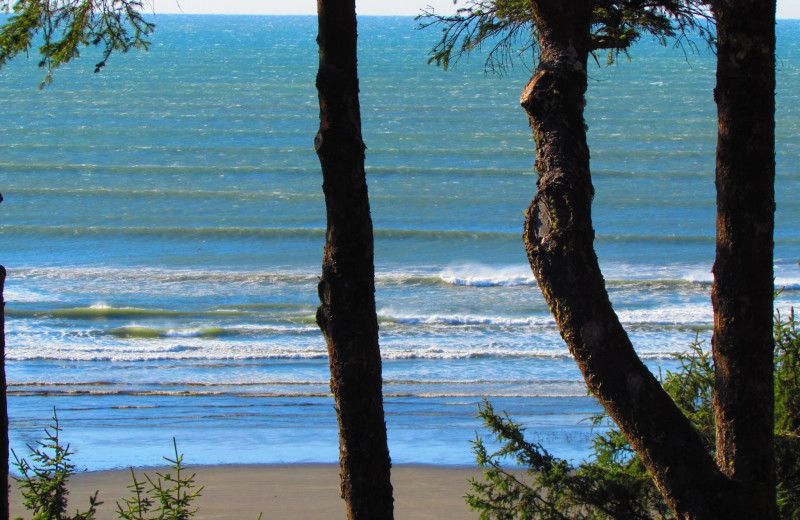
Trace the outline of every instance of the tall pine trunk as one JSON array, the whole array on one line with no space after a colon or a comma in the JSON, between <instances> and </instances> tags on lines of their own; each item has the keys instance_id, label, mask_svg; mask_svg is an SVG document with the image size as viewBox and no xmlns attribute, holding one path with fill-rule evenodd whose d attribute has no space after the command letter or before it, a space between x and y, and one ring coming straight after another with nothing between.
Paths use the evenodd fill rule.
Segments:
<instances>
[{"instance_id":1,"label":"tall pine trunk","mask_svg":"<svg viewBox=\"0 0 800 520\"><path fill-rule=\"evenodd\" d=\"M339 426L341 489L349 519L390 520L394 517L389 455L383 409L381 364L374 290L373 235L364 164L365 157L361 129L357 69L357 30L354 0L318 0L319 35L318 40L320 61L317 82L320 110L320 127L314 143L322 167L324 192L327 210L327 230L322 272L318 288L321 305L317 312L317 321L326 339L331 369L331 387L335 400Z\"/></svg>"},{"instance_id":2,"label":"tall pine trunk","mask_svg":"<svg viewBox=\"0 0 800 520\"><path fill-rule=\"evenodd\" d=\"M715 417L717 426L717 462L722 471L731 478L746 483L764 504L775 503L773 354L774 350L772 323L774 282L773 276L774 185L775 39L775 2L766 0L718 0L712 3L717 25L717 83L714 94L718 110L718 136L716 170L717 207L717 239L712 296L715 318L712 346L716 373ZM760 519L778 518L775 507L764 509Z\"/></svg>"},{"instance_id":3,"label":"tall pine trunk","mask_svg":"<svg viewBox=\"0 0 800 520\"><path fill-rule=\"evenodd\" d=\"M583 111L587 84L587 63L590 50L590 20L594 3L590 0L532 0L541 61L521 97L521 104L527 113L536 145L537 193L527 212L524 238L531 267L565 341L582 372L588 386L618 425L651 473L657 486L680 519L757 519L771 506L758 497L753 497L753 486L730 478L720 471L712 456L706 452L698 434L636 354L611 305L593 246L594 234L591 217L592 187Z\"/></svg>"}]
</instances>

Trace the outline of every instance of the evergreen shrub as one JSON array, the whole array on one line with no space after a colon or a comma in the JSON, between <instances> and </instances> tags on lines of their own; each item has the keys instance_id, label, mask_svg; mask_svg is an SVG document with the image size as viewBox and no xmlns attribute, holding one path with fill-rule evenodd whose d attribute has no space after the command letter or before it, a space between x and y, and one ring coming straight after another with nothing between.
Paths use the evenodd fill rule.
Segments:
<instances>
[{"instance_id":1,"label":"evergreen shrub","mask_svg":"<svg viewBox=\"0 0 800 520\"><path fill-rule=\"evenodd\" d=\"M524 435L524 427L515 423L506 413L497 413L487 400L479 409L479 415L492 438L499 444L499 450L490 452L483 438L477 436L472 446L478 463L483 469L484 481L470 480L471 490L465 498L472 509L479 512L481 520L667 520L674 516L625 437L604 412L592 418L595 426L611 426L594 437L590 458L576 465L552 455L541 444L527 441ZM781 520L800 520L800 333L793 308L785 318L776 311L774 323L775 355L775 446L778 506ZM694 425L712 454L715 448L715 426L712 405L714 394L714 368L711 355L696 338L686 353L677 355L681 368L675 372L667 372L662 382L663 386ZM512 460L515 467L503 465Z\"/></svg>"}]
</instances>

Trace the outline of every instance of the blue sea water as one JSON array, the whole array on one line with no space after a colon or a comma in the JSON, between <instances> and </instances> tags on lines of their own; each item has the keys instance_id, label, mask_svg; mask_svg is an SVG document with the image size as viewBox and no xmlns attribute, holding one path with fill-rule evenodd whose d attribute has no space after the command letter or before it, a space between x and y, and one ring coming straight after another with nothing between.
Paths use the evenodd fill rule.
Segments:
<instances>
[{"instance_id":1,"label":"blue sea water","mask_svg":"<svg viewBox=\"0 0 800 520\"><path fill-rule=\"evenodd\" d=\"M174 436L191 464L336 461L338 444L324 340L314 322L325 222L319 165L312 145L317 126L315 17L158 16L151 51L114 57L101 74L92 74L92 53L56 72L54 84L38 92L42 71L24 57L0 72L0 262L10 270L5 290L11 444L18 453L38 437L56 409L79 466L93 470L160 463ZM487 398L525 424L530 435L563 457L584 458L593 435L587 417L598 411L563 343L527 265L521 237L523 213L534 194L533 145L518 99L530 73L523 62L502 77L484 73L481 54L446 72L425 63L438 32L418 30L412 18L366 17L360 20L359 58L362 113L376 245L377 293L390 450L395 463L470 464L478 403ZM707 346L713 321L709 295L714 248L714 151L716 140L713 55L643 42L632 51L632 60L591 69L587 113L596 197L594 207L597 249L613 304L643 360L657 373L675 369L674 353L683 352L696 337ZM775 304L785 312L800 301L800 168L800 21L781 21L778 26L776 287L786 288Z\"/></svg>"}]
</instances>

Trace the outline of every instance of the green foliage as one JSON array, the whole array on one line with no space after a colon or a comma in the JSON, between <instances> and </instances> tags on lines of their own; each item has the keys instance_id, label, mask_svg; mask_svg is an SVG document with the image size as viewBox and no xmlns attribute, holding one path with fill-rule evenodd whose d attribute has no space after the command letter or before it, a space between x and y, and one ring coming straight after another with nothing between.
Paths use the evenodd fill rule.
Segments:
<instances>
[{"instance_id":1,"label":"green foliage","mask_svg":"<svg viewBox=\"0 0 800 520\"><path fill-rule=\"evenodd\" d=\"M59 439L60 427L55 409L53 415L53 426L45 429L45 440L36 442L36 446L28 445L33 463L29 463L26 459L19 459L14 452L15 465L23 477L16 479L19 483L25 507L33 513L32 520L94 520L97 506L101 504L97 499L97 492L89 498L89 509L85 512L76 511L73 517L67 514L68 500L67 480L75 473L75 467L70 460L69 445L62 445Z\"/></svg>"},{"instance_id":2,"label":"green foliage","mask_svg":"<svg viewBox=\"0 0 800 520\"><path fill-rule=\"evenodd\" d=\"M458 62L460 58L486 46L488 50L485 67L494 72L503 72L507 66L513 66L514 57L535 56L537 49L537 32L535 3L528 0L468 0L452 15L439 15L432 8L424 9L417 19L421 19L420 28L439 27L443 35L432 50L429 62L447 69ZM678 46L694 45L688 35L693 33L711 45L714 40L713 20L707 10L705 0L660 0L653 2L638 0L594 0L590 33L591 51L608 50L608 62L612 63L620 52L626 53L628 48L643 36L649 34L665 45L671 40Z\"/></svg>"},{"instance_id":3,"label":"green foliage","mask_svg":"<svg viewBox=\"0 0 800 520\"><path fill-rule=\"evenodd\" d=\"M467 503L480 513L480 520L566 520L636 519L641 520L664 520L674 517L636 454L618 428L612 427L594 437L591 458L576 466L553 456L541 445L527 442L524 438L524 428L516 424L506 415L498 415L486 401L479 411L479 416L500 446L498 451L490 453L479 436L473 444L478 464L484 469L484 482L471 481L472 493L467 494ZM775 449L780 519L800 519L800 335L793 309L785 320L778 312L775 317L775 390L776 400ZM668 393L697 428L710 452L714 451L715 429L712 405L714 394L714 367L710 354L702 349L702 342L695 340L687 353L678 355L681 367L677 372L667 372L663 384ZM605 425L610 421L604 413L593 418L594 425ZM518 468L507 469L502 464L511 458Z\"/></svg>"},{"instance_id":4,"label":"green foliage","mask_svg":"<svg viewBox=\"0 0 800 520\"><path fill-rule=\"evenodd\" d=\"M461 57L481 48L485 44L490 47L485 64L487 70L502 72L507 64L512 65L515 54L522 57L529 52L535 51L535 40L532 36L532 32L530 2L526 0L469 0L464 7L458 8L454 16L440 16L431 8L426 9L416 18L425 20L419 27L441 26L442 36L440 41L433 49L428 63L433 63L446 69L457 63Z\"/></svg>"},{"instance_id":5,"label":"green foliage","mask_svg":"<svg viewBox=\"0 0 800 520\"><path fill-rule=\"evenodd\" d=\"M96 507L104 502L97 501L98 491L89 497L89 509L85 512L77 511L72 517L67 514L68 479L75 474L75 465L71 463L69 445L63 446L58 436L62 430L59 425L57 415L54 408L53 426L45 429L45 441L37 441L37 447L28 446L33 463L19 459L14 452L15 464L22 475L18 480L26 509L33 512L32 520L95 520ZM144 474L145 481L139 481L131 468L132 484L126 487L131 491L131 499L123 499L123 504L117 503L117 516L124 520L188 520L194 516L198 509L192 507L192 503L201 493L204 487L196 488L194 473L186 477L186 468L183 463L183 455L178 453L177 444L173 438L174 458L163 457L175 473L156 473L156 481ZM20 516L14 520L24 520ZM257 520L263 517L259 513Z\"/></svg>"},{"instance_id":6,"label":"green foliage","mask_svg":"<svg viewBox=\"0 0 800 520\"><path fill-rule=\"evenodd\" d=\"M800 432L800 372L797 367L800 366L800 333L793 308L785 319L781 318L780 313L776 314L774 323L775 353L776 364L775 368L776 388L775 400L776 412L776 430L782 432Z\"/></svg>"},{"instance_id":7,"label":"green foliage","mask_svg":"<svg viewBox=\"0 0 800 520\"><path fill-rule=\"evenodd\" d=\"M592 22L592 32L591 36L593 51L608 49L608 64L612 64L620 52L627 53L628 48L645 35L651 35L662 45L667 45L669 41L674 41L676 46L682 47L685 42L694 47L689 34L695 35L711 46L714 42L715 37L713 20L708 12L706 0L659 0L655 2L644 2L640 0L595 0Z\"/></svg>"},{"instance_id":8,"label":"green foliage","mask_svg":"<svg viewBox=\"0 0 800 520\"><path fill-rule=\"evenodd\" d=\"M145 20L142 14L145 7L143 0L0 0L0 13L12 13L0 31L0 68L20 53L27 54L36 40L39 44L38 51L40 56L39 67L46 70L46 75L39 88L52 82L53 70L79 56L82 47L98 47L102 49L101 58L95 65L95 72L99 72L106 64L113 52L125 53L132 49L147 49L150 42L146 39L154 31L154 24Z\"/></svg>"},{"instance_id":9,"label":"green foliage","mask_svg":"<svg viewBox=\"0 0 800 520\"><path fill-rule=\"evenodd\" d=\"M501 448L493 453L489 453L482 439L478 438L473 443L477 461L484 470L484 482L471 480L472 492L466 495L467 502L473 510L480 511L480 520L575 520L624 519L641 520L666 517L667 509L656 488L622 436L616 429L596 438L594 448L597 460L574 467L567 461L553 456L539 444L532 444L524 440L524 428L516 424L506 415L501 416L495 413L491 405L486 401L478 413ZM504 468L503 461L512 458L524 471Z\"/></svg>"},{"instance_id":10,"label":"green foliage","mask_svg":"<svg viewBox=\"0 0 800 520\"><path fill-rule=\"evenodd\" d=\"M715 421L712 406L713 402L715 381L713 360L709 351L703 349L703 342L697 339L690 345L689 352L677 354L676 358L680 361L681 369L675 373L668 371L662 385L699 432L709 453L715 450Z\"/></svg>"},{"instance_id":11,"label":"green foliage","mask_svg":"<svg viewBox=\"0 0 800 520\"><path fill-rule=\"evenodd\" d=\"M174 452L174 459L164 457L175 473L156 473L158 479L154 480L146 474L144 475L146 482L138 480L131 468L132 484L127 487L132 493L132 499L123 499L124 506L117 502L118 517L124 520L187 520L195 515L197 508L192 508L192 503L200 494L203 488L197 488L194 481L195 473L186 477L183 461L183 455L178 453L176 442L173 438Z\"/></svg>"},{"instance_id":12,"label":"green foliage","mask_svg":"<svg viewBox=\"0 0 800 520\"><path fill-rule=\"evenodd\" d=\"M792 308L785 319L777 312L774 323L775 351L775 399L776 433L775 443L776 455L776 466L778 485L778 502L781 519L800 519L800 333L794 310Z\"/></svg>"}]
</instances>

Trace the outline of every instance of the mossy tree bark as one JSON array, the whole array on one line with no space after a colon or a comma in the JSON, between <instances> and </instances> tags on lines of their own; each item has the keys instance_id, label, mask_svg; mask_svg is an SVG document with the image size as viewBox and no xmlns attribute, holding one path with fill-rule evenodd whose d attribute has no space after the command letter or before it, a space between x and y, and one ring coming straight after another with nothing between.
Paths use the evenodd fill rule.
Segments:
<instances>
[{"instance_id":1,"label":"mossy tree bark","mask_svg":"<svg viewBox=\"0 0 800 520\"><path fill-rule=\"evenodd\" d=\"M762 494L764 503L775 502L774 466L773 301L774 294L773 257L775 151L774 147L775 77L775 2L762 0L716 0L711 4L717 23L717 82L714 94L718 111L718 135L716 169L717 209L717 236L712 295L715 319L712 342L716 384L715 415L717 427L717 463L725 474L748 485L752 493ZM777 512L766 512L759 518L777 518Z\"/></svg>"},{"instance_id":2,"label":"mossy tree bark","mask_svg":"<svg viewBox=\"0 0 800 520\"><path fill-rule=\"evenodd\" d=\"M590 0L532 0L541 61L521 97L521 104L527 113L536 145L537 193L526 214L524 239L531 267L568 347L579 366L590 389L617 423L649 470L662 493L680 518L705 519L771 518L767 512L775 508L764 493L754 493L753 481L741 482L720 471L714 459L705 449L696 431L637 356L611 305L593 246L594 234L591 217L592 187L583 113L587 83L587 61L591 51L590 22L594 2ZM771 303L766 310L771 323Z\"/></svg>"},{"instance_id":3,"label":"mossy tree bark","mask_svg":"<svg viewBox=\"0 0 800 520\"><path fill-rule=\"evenodd\" d=\"M324 192L327 210L327 230L322 272L318 288L321 305L317 312L317 321L326 339L331 368L331 387L335 400L339 426L340 448L341 488L349 519L391 520L393 516L392 487L390 481L390 463L383 409L381 365L374 288L373 234L364 165L365 147L362 139L357 74L357 30L354 0L318 0L319 35L318 40L320 61L317 82L320 110L320 128L315 140L315 147L322 167Z\"/></svg>"}]
</instances>

